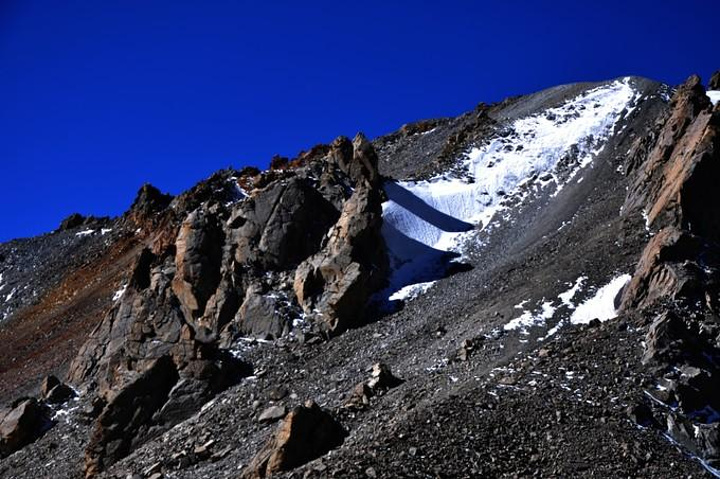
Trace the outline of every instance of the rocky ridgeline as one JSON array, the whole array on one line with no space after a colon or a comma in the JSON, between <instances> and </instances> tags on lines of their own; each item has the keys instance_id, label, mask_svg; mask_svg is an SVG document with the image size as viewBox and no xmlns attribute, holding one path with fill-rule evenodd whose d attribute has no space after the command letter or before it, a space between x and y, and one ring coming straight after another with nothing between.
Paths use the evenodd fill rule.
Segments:
<instances>
[{"instance_id":1,"label":"rocky ridgeline","mask_svg":"<svg viewBox=\"0 0 720 479\"><path fill-rule=\"evenodd\" d=\"M424 331L405 331L407 343L391 343L382 333L360 336L362 360L402 344L389 357L406 365L397 378L383 362L374 365L367 380L336 386L352 374L341 349L304 348L362 325L373 316L371 297L387 285L390 270L381 228L384 194L377 150L362 134L317 146L293 159L274 157L269 170L223 170L175 198L145 184L127 213L115 220L69 216L57 234L75 238L83 229L114 230L102 247L111 250L123 241L132 261L111 304L70 365L66 380L82 393L76 404L84 426L82 469L87 477L101 475L119 461L134 461L175 425L197 416L216 395L249 407L233 412L253 437L244 464L233 464L245 478L270 477L309 463L305 473L327 475L319 458L337 447L339 456L372 452L371 462L404 448L418 414L418 439L432 444L451 424L463 429L438 447L441 466L448 466L444 450L456 442L467 452L467 426L490 426L486 444L510 431L514 442L522 418L510 417L513 401L538 415L547 412L548 396L525 395L510 361L527 365L528 385L552 382L533 368L545 362L549 373L569 382L569 369L594 359L595 346L612 356L615 336L635 334L630 325L640 325L646 346L638 356L627 342L617 365L605 360L605 377L591 379L608 391L627 373L620 359L636 363L656 384L650 388L638 378L646 396L628 409L631 420L669 434L686 449L715 465L720 464L720 268L720 214L716 209L720 171L720 107L712 105L697 77L692 77L675 92L669 106L649 107L632 126L649 133L638 136L626 156L617 159L629 183L620 221L643 217L651 234L631 281L618 296L621 314L616 331L595 319L587 326L561 333L557 344L549 335L534 346L504 346L502 327L479 334L490 322L502 320L500 303L512 310L517 298L501 277L494 314L481 325L453 312L467 305L433 306L430 332L439 342L451 328L458 339L445 362L423 369L421 380L407 363L419 362L416 349ZM425 178L450 169L466 149L495 135L501 122L541 108L539 96L519 97L454 118L407 124L401 131L375 141L388 176ZM0 413L0 455L6 457L54 428L61 408L74 398L76 390L49 376L36 397L21 397ZM170 464L189 466L208 459L223 461L238 443L218 445L207 431L175 443L194 447L167 455L155 452L142 475L158 479ZM332 388L324 395L317 375L292 396L294 403L280 401L289 393L275 394L282 381L299 381L306 353L322 364L320 375L332 370ZM268 363L251 364L265 353L241 354L239 346L251 338L278 341ZM263 410L253 394L240 400L226 389L260 382L271 375L260 396L272 400ZM515 398L482 400L475 389L479 378ZM519 263L504 271L520 268L529 279L542 255L525 257L518 251ZM565 100L584 87L564 86L552 90L550 105ZM539 461L538 436L528 436L527 452L527 468ZM494 279L483 277L470 294L456 296L469 303ZM547 419L538 419L538 434L552 439ZM249 423L266 427L277 422L274 431L260 437ZM432 417L448 412L465 419L446 423ZM422 459L416 445L399 462ZM623 184L611 211L615 219L625 191ZM449 384L441 383L442 368L455 368ZM384 474L373 466L361 469L368 478ZM580 411L553 397L554 408ZM708 88L720 89L720 71L712 77ZM565 412L557 409L554 416L561 432ZM308 400L332 395L340 397L336 403ZM642 232L633 256L632 263L647 239ZM390 328L414 328L408 318ZM578 343L576 357L572 346L556 348L562 341ZM482 447L494 454L509 443L505 438L502 446ZM601 420L612 421L609 405ZM589 383L594 371L584 364ZM284 370L267 373L268 364ZM445 399L434 394L452 389ZM508 377L492 373L507 369ZM552 272L549 283L560 281Z\"/></svg>"},{"instance_id":2,"label":"rocky ridgeline","mask_svg":"<svg viewBox=\"0 0 720 479\"><path fill-rule=\"evenodd\" d=\"M217 393L252 373L252 366L234 357L229 350L242 337L278 338L294 330L293 321L304 315L305 323L294 331L304 337L335 334L361 324L363 309L372 293L385 285L388 269L384 244L380 233L382 192L374 148L361 134L352 141L341 137L331 144L326 156L294 168L272 170L246 181L254 186L250 192L236 191L236 202L211 191L219 183L234 184L236 178L220 174L182 197L172 199L145 185L125 220L147 231L148 243L137 259L122 294L82 348L69 370L68 379L97 397L93 405L97 412L86 453L85 473L91 477L129 453L134 448L196 412Z\"/></svg>"},{"instance_id":3,"label":"rocky ridgeline","mask_svg":"<svg viewBox=\"0 0 720 479\"><path fill-rule=\"evenodd\" d=\"M720 423L716 411L720 411L720 322L720 213L715 206L720 202L720 108L711 104L698 77L693 75L680 87L672 99L670 115L659 123L655 134L638 140L629 156L636 166L635 180L630 189L624 211L637 213L642 210L647 226L654 233L640 259L635 273L622 298L622 309L628 314L642 316L649 323L643 362L657 377L657 388L647 391L652 409L639 419L643 425L653 424L665 430L676 440L716 466L720 461ZM717 73L710 86L717 89Z\"/></svg>"}]
</instances>

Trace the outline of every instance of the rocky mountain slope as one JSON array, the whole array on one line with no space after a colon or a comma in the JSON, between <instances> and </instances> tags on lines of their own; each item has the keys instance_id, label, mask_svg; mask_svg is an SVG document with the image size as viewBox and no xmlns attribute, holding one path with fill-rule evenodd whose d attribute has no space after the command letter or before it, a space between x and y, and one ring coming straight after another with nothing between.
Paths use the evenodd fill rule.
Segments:
<instances>
[{"instance_id":1,"label":"rocky mountain slope","mask_svg":"<svg viewBox=\"0 0 720 479\"><path fill-rule=\"evenodd\" d=\"M460 117L416 122L371 142L361 134L314 147L292 159L274 157L268 171L224 169L176 198L144 185L129 210L118 219L71 216L53 233L0 245L0 401L0 474L4 477L552 477L699 477L720 473L719 324L720 218L714 207L720 175L720 73L705 86L694 75L677 89L638 77L561 86L474 109Z\"/></svg>"}]
</instances>

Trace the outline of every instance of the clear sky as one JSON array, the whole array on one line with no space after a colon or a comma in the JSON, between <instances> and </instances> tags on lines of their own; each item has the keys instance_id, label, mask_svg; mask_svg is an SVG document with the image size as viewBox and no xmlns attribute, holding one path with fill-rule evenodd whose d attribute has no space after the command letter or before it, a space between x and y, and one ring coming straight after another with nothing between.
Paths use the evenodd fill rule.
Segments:
<instances>
[{"instance_id":1,"label":"clear sky","mask_svg":"<svg viewBox=\"0 0 720 479\"><path fill-rule=\"evenodd\" d=\"M362 131L371 137L392 131L407 121L460 114L482 101L488 102L562 83L606 79L634 73L677 85L693 72L706 79L720 64L720 1L452 1L278 2L150 0L0 0L0 241L51 231L69 214L119 215L128 207L141 183L149 182L175 195L223 166L267 165L273 153L290 156L317 143Z\"/></svg>"}]
</instances>

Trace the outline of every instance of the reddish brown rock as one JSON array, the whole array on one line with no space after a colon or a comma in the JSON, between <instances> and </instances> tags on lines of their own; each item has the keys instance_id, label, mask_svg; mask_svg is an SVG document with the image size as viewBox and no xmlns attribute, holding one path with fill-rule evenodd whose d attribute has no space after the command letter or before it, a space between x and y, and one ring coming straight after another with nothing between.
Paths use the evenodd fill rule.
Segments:
<instances>
[{"instance_id":1,"label":"reddish brown rock","mask_svg":"<svg viewBox=\"0 0 720 479\"><path fill-rule=\"evenodd\" d=\"M47 409L40 404L37 400L31 398L22 401L3 415L0 411L0 458L4 457L18 450L33 441L52 425L47 413Z\"/></svg>"},{"instance_id":2,"label":"reddish brown rock","mask_svg":"<svg viewBox=\"0 0 720 479\"><path fill-rule=\"evenodd\" d=\"M110 465L130 452L132 444L139 442L139 438L150 428L152 415L167 401L169 392L178 380L178 374L175 366L168 356L155 361L144 373L139 375L118 393L107 405L93 426L85 454L85 477L93 477Z\"/></svg>"},{"instance_id":3,"label":"reddish brown rock","mask_svg":"<svg viewBox=\"0 0 720 479\"><path fill-rule=\"evenodd\" d=\"M269 477L276 473L293 469L325 454L332 449L342 444L346 433L340 424L330 415L313 402L310 401L303 406L297 407L290 412L281 423L275 433L260 451L256 455L241 475L244 479Z\"/></svg>"},{"instance_id":4,"label":"reddish brown rock","mask_svg":"<svg viewBox=\"0 0 720 479\"><path fill-rule=\"evenodd\" d=\"M666 227L651 238L642 254L635 272L630 282L624 291L621 305L621 309L646 308L659 299L694 298L702 295L702 291L696 277L698 267L685 260L697 258L701 251L702 246L699 239L679 229L672 227Z\"/></svg>"},{"instance_id":5,"label":"reddish brown rock","mask_svg":"<svg viewBox=\"0 0 720 479\"><path fill-rule=\"evenodd\" d=\"M717 132L720 125L720 113L713 113L710 102L697 76L692 76L679 89L671 101L672 110L631 187L624 208L627 212L639 207L645 211L648 225L659 229L666 226L674 226L699 234L711 236L716 239L720 234L720 213L714 208L705 208L709 201L719 200L720 191L715 187L720 179L720 137Z\"/></svg>"}]
</instances>

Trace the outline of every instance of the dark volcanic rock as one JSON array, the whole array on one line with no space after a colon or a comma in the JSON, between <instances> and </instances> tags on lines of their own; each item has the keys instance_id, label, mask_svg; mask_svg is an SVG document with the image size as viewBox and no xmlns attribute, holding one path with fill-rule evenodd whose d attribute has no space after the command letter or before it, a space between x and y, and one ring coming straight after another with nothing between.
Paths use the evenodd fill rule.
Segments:
<instances>
[{"instance_id":1,"label":"dark volcanic rock","mask_svg":"<svg viewBox=\"0 0 720 479\"><path fill-rule=\"evenodd\" d=\"M60 230L67 230L75 228L82 225L85 222L86 218L82 215L78 213L74 213L63 219L59 227Z\"/></svg>"}]
</instances>

